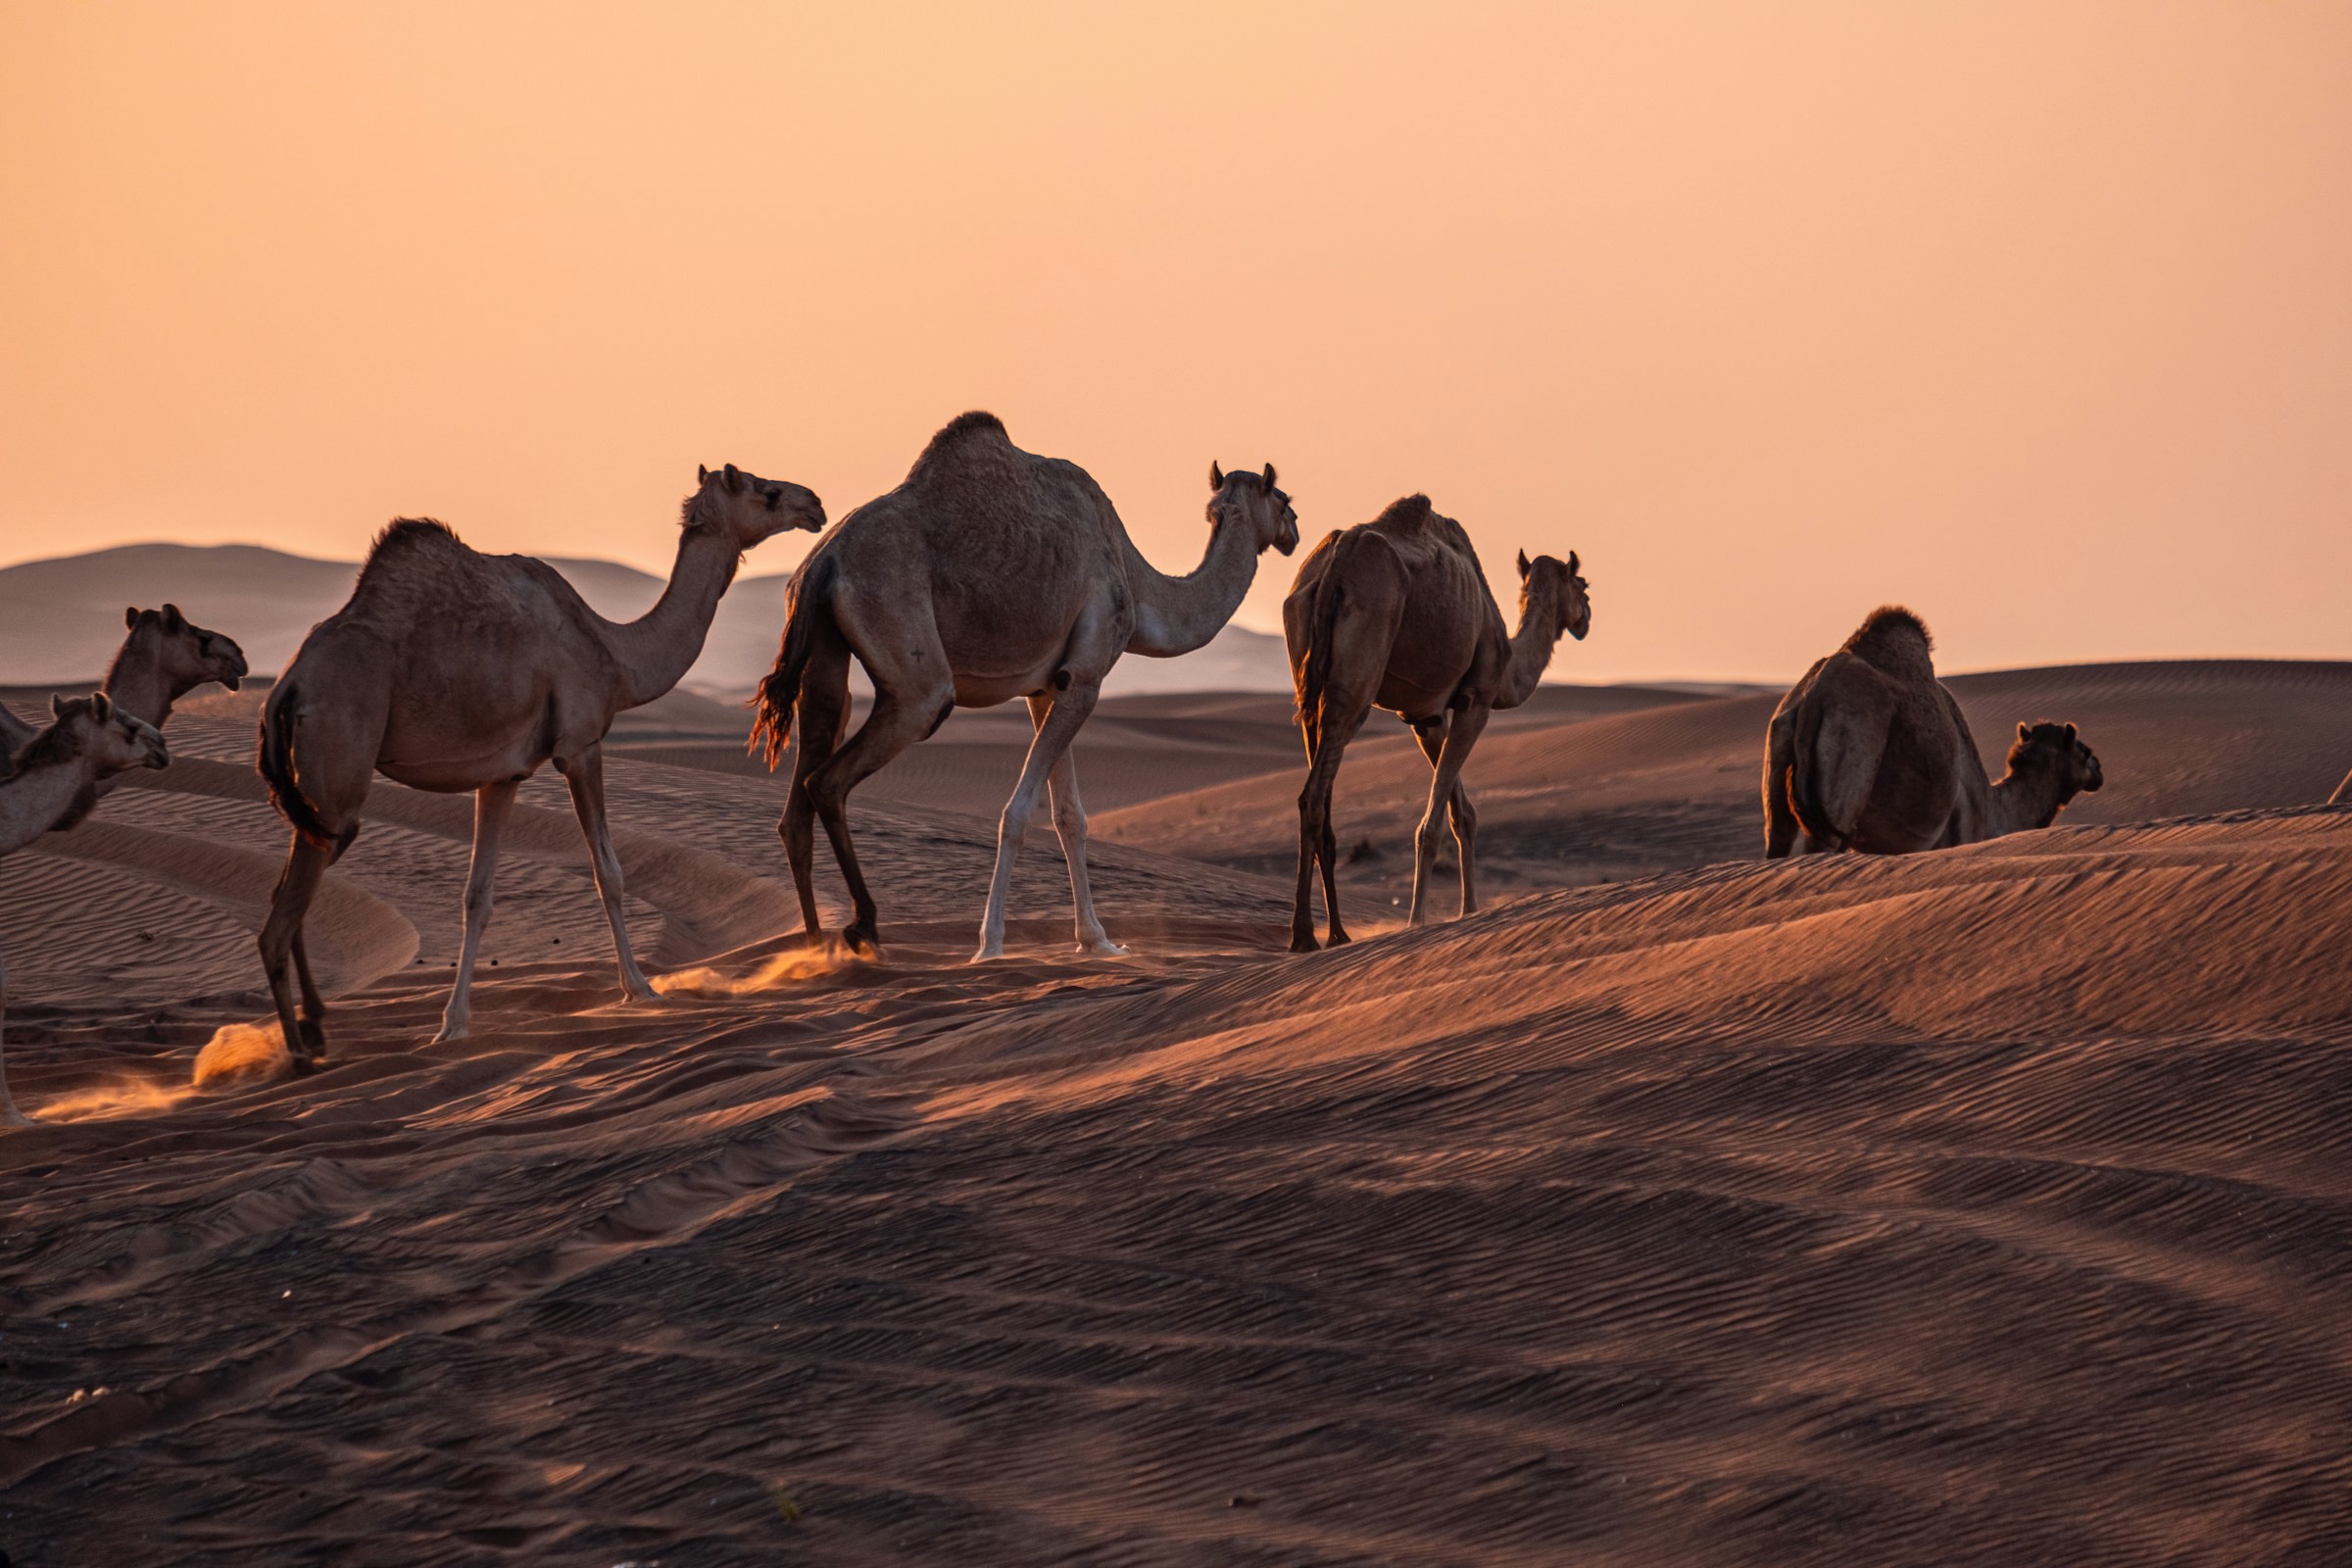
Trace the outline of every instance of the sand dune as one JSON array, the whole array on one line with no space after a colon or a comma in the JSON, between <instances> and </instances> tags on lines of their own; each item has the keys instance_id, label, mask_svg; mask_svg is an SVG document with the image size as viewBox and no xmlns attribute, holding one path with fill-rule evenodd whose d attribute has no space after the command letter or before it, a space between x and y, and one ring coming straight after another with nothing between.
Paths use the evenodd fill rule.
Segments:
<instances>
[{"instance_id":1,"label":"sand dune","mask_svg":"<svg viewBox=\"0 0 2352 1568\"><path fill-rule=\"evenodd\" d=\"M89 828L0 862L13 1081L41 1125L0 1138L0 1545L21 1562L673 1563L2325 1563L2351 1558L2352 1278L2351 809L2307 806L2342 769L2345 666L2211 664L2035 671L1961 683L1980 732L2047 701L2089 727L2114 781L2099 806L2172 820L2092 820L1939 856L1767 864L1741 858L1526 896L1477 917L1289 958L1283 882L1097 839L1096 888L1130 960L1070 956L1066 888L1050 834L1024 858L1007 961L968 966L994 821L878 796L856 808L888 946L878 965L793 944L771 781L621 757L611 781L640 949L681 994L623 1005L560 786L525 786L467 1043L433 1048L463 874L466 802L380 786L327 909L333 1065L315 1078L193 1095L197 1048L261 1015L251 935L283 835L248 767L249 719L175 720L175 765L113 796ZM1619 810L1622 844L1554 850L1551 875L1705 852L1714 805L1751 796L1757 703L1566 696L1490 741L1502 820ZM1288 714L1262 698L1164 699L1098 737L1142 771L1163 751L1274 748ZM1244 861L1250 842L1200 828L1199 849ZM1690 803L1640 827L1640 792Z\"/></svg>"}]
</instances>

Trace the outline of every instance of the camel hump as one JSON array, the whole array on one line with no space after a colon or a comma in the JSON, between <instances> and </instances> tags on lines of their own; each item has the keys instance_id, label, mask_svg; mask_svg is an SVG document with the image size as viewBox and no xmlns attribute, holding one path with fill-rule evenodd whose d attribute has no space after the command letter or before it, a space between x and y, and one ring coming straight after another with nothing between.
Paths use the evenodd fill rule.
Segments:
<instances>
[{"instance_id":1,"label":"camel hump","mask_svg":"<svg viewBox=\"0 0 2352 1568\"><path fill-rule=\"evenodd\" d=\"M945 468L953 466L974 447L985 444L1007 450L1011 448L1008 432L1001 419L988 411L973 410L957 416L936 433L916 460L908 476L917 483Z\"/></svg>"},{"instance_id":2,"label":"camel hump","mask_svg":"<svg viewBox=\"0 0 2352 1568\"><path fill-rule=\"evenodd\" d=\"M1902 678L1934 680L1932 636L1922 620L1912 612L1900 606L1884 606L1874 612L1845 642L1843 649L1883 672Z\"/></svg>"}]
</instances>

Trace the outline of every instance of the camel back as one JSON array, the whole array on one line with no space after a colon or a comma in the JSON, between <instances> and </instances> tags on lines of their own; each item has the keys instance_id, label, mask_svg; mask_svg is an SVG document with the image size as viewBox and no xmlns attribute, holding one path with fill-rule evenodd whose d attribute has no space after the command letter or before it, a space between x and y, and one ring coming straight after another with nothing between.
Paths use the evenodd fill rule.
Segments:
<instances>
[{"instance_id":1,"label":"camel back","mask_svg":"<svg viewBox=\"0 0 2352 1568\"><path fill-rule=\"evenodd\" d=\"M1899 606L1885 606L1874 612L1846 641L1842 650L1886 674L1904 680L1933 682L1936 678L1932 656L1933 643L1928 629L1915 613Z\"/></svg>"}]
</instances>

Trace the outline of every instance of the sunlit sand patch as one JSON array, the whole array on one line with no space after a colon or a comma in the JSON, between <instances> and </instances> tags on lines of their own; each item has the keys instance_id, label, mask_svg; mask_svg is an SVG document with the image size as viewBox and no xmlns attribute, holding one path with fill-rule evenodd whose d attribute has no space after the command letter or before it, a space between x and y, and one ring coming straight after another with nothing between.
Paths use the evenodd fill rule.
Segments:
<instances>
[{"instance_id":1,"label":"sunlit sand patch","mask_svg":"<svg viewBox=\"0 0 2352 1568\"><path fill-rule=\"evenodd\" d=\"M36 1120L51 1122L75 1122L113 1119L168 1111L189 1097L192 1090L169 1087L152 1081L127 1079L75 1093L49 1102L35 1113Z\"/></svg>"},{"instance_id":2,"label":"sunlit sand patch","mask_svg":"<svg viewBox=\"0 0 2352 1568\"><path fill-rule=\"evenodd\" d=\"M778 953L748 976L730 978L713 967L696 967L653 978L655 989L663 995L692 998L722 999L769 992L854 966L862 966L873 961L858 956L837 936L828 936L822 948L797 948Z\"/></svg>"},{"instance_id":3,"label":"sunlit sand patch","mask_svg":"<svg viewBox=\"0 0 2352 1568\"><path fill-rule=\"evenodd\" d=\"M277 1026L233 1023L220 1026L199 1053L193 1071L192 1090L205 1093L270 1082L289 1074L293 1066Z\"/></svg>"}]
</instances>

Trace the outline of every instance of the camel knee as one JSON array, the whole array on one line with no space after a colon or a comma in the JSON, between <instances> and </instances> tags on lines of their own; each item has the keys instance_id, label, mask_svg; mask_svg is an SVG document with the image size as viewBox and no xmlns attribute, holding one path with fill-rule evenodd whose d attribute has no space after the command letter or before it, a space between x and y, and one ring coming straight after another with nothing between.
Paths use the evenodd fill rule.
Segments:
<instances>
[{"instance_id":1,"label":"camel knee","mask_svg":"<svg viewBox=\"0 0 2352 1568\"><path fill-rule=\"evenodd\" d=\"M1058 834L1065 843L1082 843L1087 836L1087 815L1077 802L1055 799L1053 809L1054 821Z\"/></svg>"},{"instance_id":2,"label":"camel knee","mask_svg":"<svg viewBox=\"0 0 2352 1568\"><path fill-rule=\"evenodd\" d=\"M1005 806L1000 817L1000 843L1016 849L1024 846L1034 813L1033 806L1016 799Z\"/></svg>"}]
</instances>

